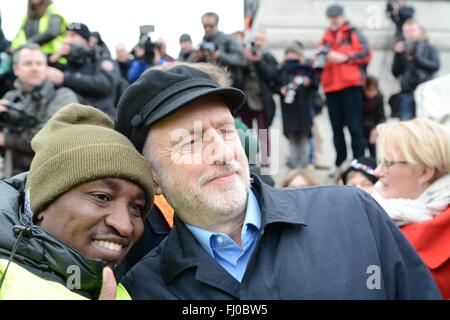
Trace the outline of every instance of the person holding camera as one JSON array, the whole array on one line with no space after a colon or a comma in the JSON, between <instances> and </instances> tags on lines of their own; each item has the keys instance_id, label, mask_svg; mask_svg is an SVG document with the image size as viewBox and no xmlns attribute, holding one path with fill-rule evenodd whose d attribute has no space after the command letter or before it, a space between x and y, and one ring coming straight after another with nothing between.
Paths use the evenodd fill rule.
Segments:
<instances>
[{"instance_id":1,"label":"person holding camera","mask_svg":"<svg viewBox=\"0 0 450 320\"><path fill-rule=\"evenodd\" d=\"M53 84L70 88L77 94L81 103L94 106L98 108L112 118L114 118L115 112L115 106L114 102L118 81L118 76L119 72L116 72L114 63L109 59L101 58L96 47L90 48L89 43L91 34L88 27L82 23L72 23L67 26L66 38L62 46L58 52L50 57L50 62L55 62L61 57L66 57L67 61L64 71L51 67L48 68L48 78Z\"/></svg>"},{"instance_id":2,"label":"person holding camera","mask_svg":"<svg viewBox=\"0 0 450 320\"><path fill-rule=\"evenodd\" d=\"M330 25L326 30L319 46L314 66L318 70L322 70L321 81L326 96L329 115L333 131L333 137L336 154L335 164L336 168L335 177L339 176L341 166L347 158L347 148L343 130L345 126L350 130L353 159L364 155L365 144L363 126L363 92L362 88L365 83L366 76L365 71L367 65L371 59L371 54L367 40L363 34L346 20L343 7L337 4L328 7L326 12Z\"/></svg>"},{"instance_id":3,"label":"person holding camera","mask_svg":"<svg viewBox=\"0 0 450 320\"><path fill-rule=\"evenodd\" d=\"M313 117L312 92L318 89L319 81L318 76L312 68L311 61L307 61L304 56L303 49L296 43L291 43L285 50L284 62L281 67L279 74L279 83L282 100L281 101L284 135L288 138L290 151L288 165L289 169L303 168L307 168L309 157L309 139L313 122Z\"/></svg>"},{"instance_id":4,"label":"person holding camera","mask_svg":"<svg viewBox=\"0 0 450 320\"><path fill-rule=\"evenodd\" d=\"M243 84L243 71L242 69L246 64L245 58L242 45L235 39L231 36L218 31L219 16L213 12L207 12L202 17L202 22L205 33L203 39L195 53L195 62L207 62L228 67L231 74L232 82L232 87L242 88Z\"/></svg>"},{"instance_id":5,"label":"person holding camera","mask_svg":"<svg viewBox=\"0 0 450 320\"><path fill-rule=\"evenodd\" d=\"M392 115L401 119L399 120L408 120L415 117L415 109L414 92L418 85L424 82L431 80L434 73L438 71L440 66L439 54L437 48L429 43L420 24L415 19L410 19L403 24L403 35L405 40L397 42L394 47L395 54L392 69L392 74L400 80L401 92L391 97L390 102L392 109Z\"/></svg>"},{"instance_id":6,"label":"person holding camera","mask_svg":"<svg viewBox=\"0 0 450 320\"><path fill-rule=\"evenodd\" d=\"M388 16L393 22L396 28L395 39L398 41L403 39L402 28L403 30L403 24L409 19L414 17L415 12L414 7L410 6L406 4L406 0L387 0L386 12Z\"/></svg>"},{"instance_id":7,"label":"person holding camera","mask_svg":"<svg viewBox=\"0 0 450 320\"><path fill-rule=\"evenodd\" d=\"M4 178L24 171L28 171L34 154L31 148L31 141L33 137L51 116L66 104L79 101L73 91L67 88L56 88L47 78L47 60L45 55L37 44L30 44L24 46L15 52L13 58L13 70L17 78L14 84L14 89L7 92L0 102L0 130L0 148L5 149L5 161L3 173Z\"/></svg>"},{"instance_id":8,"label":"person holding camera","mask_svg":"<svg viewBox=\"0 0 450 320\"><path fill-rule=\"evenodd\" d=\"M253 128L253 119L257 120L258 130L267 130L271 124L275 113L275 103L272 96L272 91L273 83L277 75L277 61L265 46L266 40L266 36L263 31L259 31L254 34L254 39L249 46L244 49L247 65L243 70L244 74L244 90L247 96L247 99L240 112L240 117L247 127ZM266 139L265 135L260 134L261 154L261 165L269 165L270 149L269 134Z\"/></svg>"},{"instance_id":9,"label":"person holding camera","mask_svg":"<svg viewBox=\"0 0 450 320\"><path fill-rule=\"evenodd\" d=\"M165 53L165 49L161 49L163 44L159 42L153 42L149 34L149 33L154 31L154 25L141 25L140 28L140 36L138 44L134 48L131 53L134 57L134 60L132 60L128 69L126 78L130 84L134 82L149 68L158 64L165 64L163 53ZM165 41L164 44L165 47Z\"/></svg>"}]
</instances>

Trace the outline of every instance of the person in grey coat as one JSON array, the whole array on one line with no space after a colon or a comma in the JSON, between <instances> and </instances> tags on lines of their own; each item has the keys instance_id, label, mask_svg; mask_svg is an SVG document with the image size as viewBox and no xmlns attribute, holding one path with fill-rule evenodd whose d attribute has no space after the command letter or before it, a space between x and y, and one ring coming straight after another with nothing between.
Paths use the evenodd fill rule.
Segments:
<instances>
[{"instance_id":1,"label":"person in grey coat","mask_svg":"<svg viewBox=\"0 0 450 320\"><path fill-rule=\"evenodd\" d=\"M232 86L238 88L242 88L244 79L243 78L243 68L246 64L246 60L244 54L244 50L241 44L233 37L218 30L219 16L213 12L207 12L202 17L202 22L205 33L203 39L195 53L195 62L207 62L227 67L230 72L232 80Z\"/></svg>"},{"instance_id":2,"label":"person in grey coat","mask_svg":"<svg viewBox=\"0 0 450 320\"><path fill-rule=\"evenodd\" d=\"M275 189L265 184L256 176L250 174L248 163L231 115L243 104L245 97L242 91L229 87L221 87L206 73L185 65L180 65L168 70L150 70L126 90L119 102L115 128L128 137L149 162L152 169L156 194L163 194L175 211L174 226L166 239L156 248L151 251L126 274L122 282L134 299L441 299L440 294L427 268L415 251L379 205L368 194L354 188L333 186L298 189Z\"/></svg>"},{"instance_id":3,"label":"person in grey coat","mask_svg":"<svg viewBox=\"0 0 450 320\"><path fill-rule=\"evenodd\" d=\"M78 102L77 96L72 90L62 87L57 89L47 78L47 61L46 57L37 44L29 44L16 51L13 57L13 70L17 77L13 90L8 91L0 102L0 112L4 112L0 122L0 127L4 127L0 134L0 147L5 148L5 162L3 168L3 176L8 177L29 170L34 153L31 148L31 141L34 136L44 125L51 116L67 104Z\"/></svg>"}]
</instances>

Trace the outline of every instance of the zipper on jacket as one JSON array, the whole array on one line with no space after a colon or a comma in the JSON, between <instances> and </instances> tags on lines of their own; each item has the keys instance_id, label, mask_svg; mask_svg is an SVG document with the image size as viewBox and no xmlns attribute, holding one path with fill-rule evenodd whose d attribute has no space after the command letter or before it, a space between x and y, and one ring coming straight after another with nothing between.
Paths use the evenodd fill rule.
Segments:
<instances>
[{"instance_id":1,"label":"zipper on jacket","mask_svg":"<svg viewBox=\"0 0 450 320\"><path fill-rule=\"evenodd\" d=\"M10 264L13 261L14 257L19 245L23 235L30 235L31 233L31 227L28 225L25 226L17 225L13 227L14 233L18 233L18 236L10 255L8 262L2 276L0 280L0 292Z\"/></svg>"}]
</instances>

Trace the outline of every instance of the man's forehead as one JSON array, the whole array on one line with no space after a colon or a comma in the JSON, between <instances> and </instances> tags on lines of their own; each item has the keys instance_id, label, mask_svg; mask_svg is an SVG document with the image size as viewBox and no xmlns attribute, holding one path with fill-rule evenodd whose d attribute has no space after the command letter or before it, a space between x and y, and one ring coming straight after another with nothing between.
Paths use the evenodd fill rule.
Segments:
<instances>
[{"instance_id":1,"label":"man's forehead","mask_svg":"<svg viewBox=\"0 0 450 320\"><path fill-rule=\"evenodd\" d=\"M230 110L226 103L223 99L215 97L200 99L189 104L172 114L166 117L155 124L154 128L169 128L173 129L182 128L188 129L194 126L195 122L204 122L206 124L216 125L225 122L234 121ZM150 131L152 131L151 127Z\"/></svg>"},{"instance_id":2,"label":"man's forehead","mask_svg":"<svg viewBox=\"0 0 450 320\"><path fill-rule=\"evenodd\" d=\"M24 48L19 52L19 61L26 60L35 59L37 58L43 61L46 61L46 57L44 53L38 49L34 49Z\"/></svg>"}]
</instances>

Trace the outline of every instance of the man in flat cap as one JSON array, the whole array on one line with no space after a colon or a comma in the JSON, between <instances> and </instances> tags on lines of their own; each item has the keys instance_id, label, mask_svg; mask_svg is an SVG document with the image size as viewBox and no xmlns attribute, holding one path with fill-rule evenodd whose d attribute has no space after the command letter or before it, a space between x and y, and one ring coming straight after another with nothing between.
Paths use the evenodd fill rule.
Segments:
<instances>
[{"instance_id":1,"label":"man in flat cap","mask_svg":"<svg viewBox=\"0 0 450 320\"><path fill-rule=\"evenodd\" d=\"M148 160L152 168L155 194L163 194L175 210L174 226L168 236L158 247L151 251L127 273L121 281L134 299L440 299L440 294L427 268L383 210L367 193L350 187L329 187L302 189L275 189L265 184L256 176L249 173L248 162L236 131L232 115L244 102L245 96L240 90L228 87L221 87L208 75L192 67L181 65L168 70L150 70L128 88L119 102L115 128L128 136L135 146Z\"/></svg>"}]
</instances>

